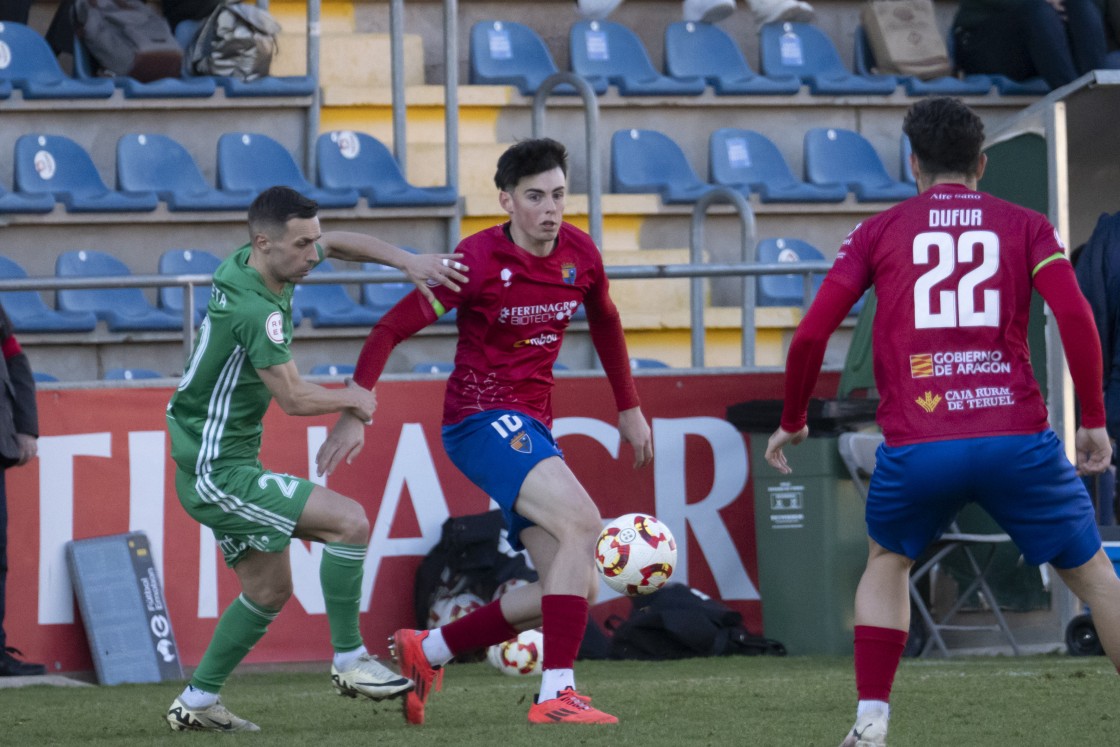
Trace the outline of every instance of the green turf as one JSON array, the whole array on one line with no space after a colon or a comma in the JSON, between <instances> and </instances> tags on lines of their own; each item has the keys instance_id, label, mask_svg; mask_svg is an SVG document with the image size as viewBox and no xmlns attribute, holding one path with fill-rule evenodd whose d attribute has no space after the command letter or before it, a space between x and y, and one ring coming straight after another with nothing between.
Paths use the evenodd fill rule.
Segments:
<instances>
[{"instance_id":1,"label":"green turf","mask_svg":"<svg viewBox=\"0 0 1120 747\"><path fill-rule=\"evenodd\" d=\"M162 716L183 683L76 688L32 687L0 690L0 745L127 745L253 742L257 744L327 747L344 744L515 747L526 745L714 745L788 745L792 747L837 746L855 713L850 659L809 657L773 658L729 657L668 662L579 662L577 673L582 689L594 697L594 704L620 716L621 724L610 727L527 726L525 716L539 680L507 678L483 663L449 666L443 691L432 696L427 725L412 728L403 722L398 701L379 705L334 696L326 674L288 673L246 674L233 677L222 695L232 711L259 724L263 733L231 736L194 733L171 734ZM1057 656L1001 657L925 661L905 660L894 687L891 746L1114 745L1120 732L1119 680L1106 659Z\"/></svg>"}]
</instances>

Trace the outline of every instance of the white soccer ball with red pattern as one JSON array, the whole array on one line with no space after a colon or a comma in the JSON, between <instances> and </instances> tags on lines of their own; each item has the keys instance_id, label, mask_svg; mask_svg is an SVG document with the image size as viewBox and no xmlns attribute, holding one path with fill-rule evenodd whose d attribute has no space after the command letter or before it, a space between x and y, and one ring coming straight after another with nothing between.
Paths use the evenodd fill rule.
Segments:
<instances>
[{"instance_id":1,"label":"white soccer ball with red pattern","mask_svg":"<svg viewBox=\"0 0 1120 747\"><path fill-rule=\"evenodd\" d=\"M525 579L514 577L502 582L496 589L492 597L492 602L497 600L514 589L530 585L531 582Z\"/></svg>"},{"instance_id":2,"label":"white soccer ball with red pattern","mask_svg":"<svg viewBox=\"0 0 1120 747\"><path fill-rule=\"evenodd\" d=\"M676 544L672 534L664 524L649 514L632 513L621 516L608 523L599 536L595 549L596 566L609 587L628 596L644 595L658 590L669 580L675 567L677 558Z\"/></svg>"},{"instance_id":3,"label":"white soccer ball with red pattern","mask_svg":"<svg viewBox=\"0 0 1120 747\"><path fill-rule=\"evenodd\" d=\"M521 632L518 636L503 643L491 646L487 652L487 659L489 663L504 674L511 676L529 676L542 674L544 634L538 629L531 629Z\"/></svg>"},{"instance_id":4,"label":"white soccer ball with red pattern","mask_svg":"<svg viewBox=\"0 0 1120 747\"><path fill-rule=\"evenodd\" d=\"M473 593L465 592L454 595L441 595L434 600L430 608L428 626L430 630L451 622L483 606L486 602Z\"/></svg>"}]
</instances>

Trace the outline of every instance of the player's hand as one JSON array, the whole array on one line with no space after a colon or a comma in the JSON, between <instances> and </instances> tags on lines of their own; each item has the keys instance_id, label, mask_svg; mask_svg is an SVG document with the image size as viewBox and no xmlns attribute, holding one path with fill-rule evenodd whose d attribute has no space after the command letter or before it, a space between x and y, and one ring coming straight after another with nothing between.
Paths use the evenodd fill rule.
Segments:
<instances>
[{"instance_id":1,"label":"player's hand","mask_svg":"<svg viewBox=\"0 0 1120 747\"><path fill-rule=\"evenodd\" d=\"M351 395L352 403L348 410L365 425L371 423L377 404L375 391L366 389L349 378L345 380L347 390Z\"/></svg>"},{"instance_id":2,"label":"player's hand","mask_svg":"<svg viewBox=\"0 0 1120 747\"><path fill-rule=\"evenodd\" d=\"M37 438L27 434L17 433L16 438L19 454L17 466L26 464L37 455Z\"/></svg>"},{"instance_id":3,"label":"player's hand","mask_svg":"<svg viewBox=\"0 0 1120 747\"><path fill-rule=\"evenodd\" d=\"M462 290L459 284L469 282L465 274L470 268L461 262L463 255L455 252L455 254L421 254L411 255L403 269L410 279L429 302L436 302L435 297L430 288L436 285L443 285L455 292Z\"/></svg>"},{"instance_id":4,"label":"player's hand","mask_svg":"<svg viewBox=\"0 0 1120 747\"><path fill-rule=\"evenodd\" d=\"M765 454L765 458L768 463L783 474L791 474L792 470L788 464L783 449L786 445L797 445L804 441L809 432L807 424L794 434L784 430L780 427L770 436Z\"/></svg>"},{"instance_id":5,"label":"player's hand","mask_svg":"<svg viewBox=\"0 0 1120 747\"><path fill-rule=\"evenodd\" d=\"M650 463L653 458L652 436L650 427L639 406L619 412L618 430L622 439L631 444L634 450L634 468L642 467Z\"/></svg>"},{"instance_id":6,"label":"player's hand","mask_svg":"<svg viewBox=\"0 0 1120 747\"><path fill-rule=\"evenodd\" d=\"M348 465L360 452L364 445L365 424L350 413L343 412L328 436L317 452L316 459L317 474L321 476L331 474L344 459Z\"/></svg>"},{"instance_id":7,"label":"player's hand","mask_svg":"<svg viewBox=\"0 0 1120 747\"><path fill-rule=\"evenodd\" d=\"M1075 442L1077 462L1076 467L1079 475L1092 475L1099 474L1105 471L1111 462L1112 454L1112 446L1106 428L1086 428L1082 427L1077 430L1075 437Z\"/></svg>"}]
</instances>

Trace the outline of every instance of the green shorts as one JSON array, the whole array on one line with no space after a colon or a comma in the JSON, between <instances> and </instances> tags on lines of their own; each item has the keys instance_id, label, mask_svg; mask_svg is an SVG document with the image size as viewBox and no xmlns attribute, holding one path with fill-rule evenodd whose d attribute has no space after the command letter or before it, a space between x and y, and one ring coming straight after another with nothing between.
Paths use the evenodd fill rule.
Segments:
<instances>
[{"instance_id":1,"label":"green shorts","mask_svg":"<svg viewBox=\"0 0 1120 747\"><path fill-rule=\"evenodd\" d=\"M258 465L229 466L201 475L178 469L176 476L176 487L180 501L187 513L202 524L212 529L228 566L234 567L250 549L266 552L283 552L289 544L297 522L315 485L310 481L284 474L271 472Z\"/></svg>"}]
</instances>

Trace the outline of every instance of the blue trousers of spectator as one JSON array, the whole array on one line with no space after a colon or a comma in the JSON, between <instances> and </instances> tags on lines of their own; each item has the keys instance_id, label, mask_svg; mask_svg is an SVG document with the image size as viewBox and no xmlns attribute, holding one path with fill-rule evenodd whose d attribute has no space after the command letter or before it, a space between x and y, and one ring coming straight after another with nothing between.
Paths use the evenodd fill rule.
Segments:
<instances>
[{"instance_id":1,"label":"blue trousers of spectator","mask_svg":"<svg viewBox=\"0 0 1120 747\"><path fill-rule=\"evenodd\" d=\"M1053 89L1067 84L1088 71L1106 67L1107 44L1104 20L1101 11L1092 0L1065 0L1066 20L1045 0L1028 0L967 29L955 27L953 31L956 63L962 71L972 74L1003 74L1017 81L1041 75Z\"/></svg>"}]
</instances>

